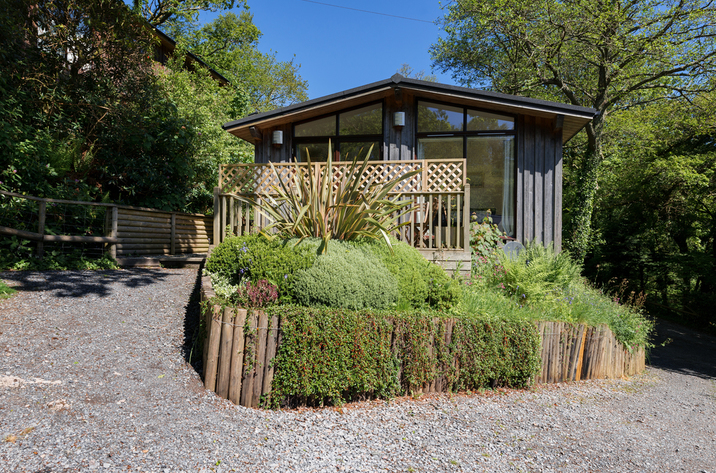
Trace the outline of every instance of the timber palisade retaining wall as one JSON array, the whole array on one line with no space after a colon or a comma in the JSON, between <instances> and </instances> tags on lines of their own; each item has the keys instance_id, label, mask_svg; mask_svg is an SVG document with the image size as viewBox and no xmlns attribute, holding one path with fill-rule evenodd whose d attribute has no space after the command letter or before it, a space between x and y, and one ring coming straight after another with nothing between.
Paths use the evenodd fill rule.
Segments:
<instances>
[{"instance_id":1,"label":"timber palisade retaining wall","mask_svg":"<svg viewBox=\"0 0 716 473\"><path fill-rule=\"evenodd\" d=\"M263 311L241 309L202 304L201 316L206 330L203 354L204 383L206 388L238 405L249 407L258 407L261 396L270 394L274 371L271 363L281 342L280 319L275 316L270 319ZM645 353L642 347L632 353L625 349L606 326L592 327L556 322L538 322L537 327L541 337L542 370L533 380L537 383L552 383L584 379L617 378L638 374L645 369ZM201 299L203 304L215 296L209 277L203 276L202 280ZM441 392L443 384L434 381L423 386L423 392ZM244 327L248 317L249 332L245 334ZM454 319L445 319L446 324L454 325Z\"/></svg>"}]
</instances>

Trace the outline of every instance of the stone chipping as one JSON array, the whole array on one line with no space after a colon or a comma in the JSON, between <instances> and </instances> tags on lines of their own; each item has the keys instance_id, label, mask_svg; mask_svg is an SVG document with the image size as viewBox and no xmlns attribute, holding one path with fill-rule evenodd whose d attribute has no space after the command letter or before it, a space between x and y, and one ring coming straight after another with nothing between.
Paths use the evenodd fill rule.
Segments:
<instances>
[{"instance_id":1,"label":"stone chipping","mask_svg":"<svg viewBox=\"0 0 716 473\"><path fill-rule=\"evenodd\" d=\"M643 374L630 379L588 381L537 386L529 390L500 390L369 401L331 408L267 411L238 407L205 390L198 373L187 361L197 321L199 272L188 269L136 269L115 271L3 272L0 278L19 291L14 297L0 302L0 472L74 472L78 471L207 472L411 472L455 471L516 472L716 472L716 343L713 338L663 324L673 343L654 350L654 364Z\"/></svg>"}]
</instances>

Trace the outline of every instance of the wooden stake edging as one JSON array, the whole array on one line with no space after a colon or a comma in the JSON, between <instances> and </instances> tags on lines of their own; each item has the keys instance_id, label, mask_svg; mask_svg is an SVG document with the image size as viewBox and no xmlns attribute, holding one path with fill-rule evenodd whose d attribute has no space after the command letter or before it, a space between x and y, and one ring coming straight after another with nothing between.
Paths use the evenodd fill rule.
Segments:
<instances>
[{"instance_id":1,"label":"wooden stake edging","mask_svg":"<svg viewBox=\"0 0 716 473\"><path fill-rule=\"evenodd\" d=\"M271 319L262 311L254 310L249 315L246 310L202 305L201 319L206 331L203 351L204 383L206 388L237 404L248 407L258 407L262 397L269 399L274 375L273 361L281 344L281 318L275 314ZM559 322L542 321L535 324L540 337L542 365L541 371L535 376L534 383L551 383L584 379L615 378L634 375L645 369L644 349L640 348L631 353L619 343L607 326L590 327ZM433 334L425 342L429 357L436 353L438 344L444 343L448 353L453 351L453 339L460 334L455 331L466 329L454 319L435 319L430 321L433 327ZM423 386L411 386L418 392L446 392L452 388L452 380L459 378L459 361L453 357L443 362ZM396 357L405 339L399 323L393 322L391 350ZM202 277L201 297L204 302L215 297L208 277ZM244 327L247 322L249 330L245 334ZM402 365L398 375L401 380Z\"/></svg>"}]
</instances>

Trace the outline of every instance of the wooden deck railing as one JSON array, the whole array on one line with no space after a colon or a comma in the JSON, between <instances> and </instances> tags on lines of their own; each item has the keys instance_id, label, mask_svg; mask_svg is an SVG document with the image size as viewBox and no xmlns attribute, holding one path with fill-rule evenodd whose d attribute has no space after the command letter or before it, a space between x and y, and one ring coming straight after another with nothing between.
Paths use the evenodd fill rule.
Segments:
<instances>
[{"instance_id":1,"label":"wooden deck railing","mask_svg":"<svg viewBox=\"0 0 716 473\"><path fill-rule=\"evenodd\" d=\"M470 187L466 182L465 159L443 160L425 160L410 161L386 161L370 163L361 177L361 188L374 183L384 183L410 171L421 170L418 174L401 182L389 196L393 198L410 199L413 203L413 211L401 219L408 224L396 231L395 237L419 249L465 251L469 249ZM310 167L305 163L274 163L275 173L268 164L221 165L219 185L215 190L214 244L220 243L229 235L240 235L259 231L270 223L242 199L247 198L255 199L259 195L273 194L281 179L287 185L296 173L301 173L303 178L307 178L309 172L321 175L326 172L326 163L312 163ZM350 163L339 162L333 164L334 179L339 181L348 171Z\"/></svg>"},{"instance_id":2,"label":"wooden deck railing","mask_svg":"<svg viewBox=\"0 0 716 473\"><path fill-rule=\"evenodd\" d=\"M7 212L0 221L0 235L12 236L36 242L37 256L42 257L45 243L103 243L111 257L148 254L155 255L185 253L206 253L212 240L213 218L198 214L191 214L104 203L42 198L1 191L0 196L6 205L13 204L17 212ZM83 215L81 224L66 225L69 221L78 219L77 215Z\"/></svg>"}]
</instances>

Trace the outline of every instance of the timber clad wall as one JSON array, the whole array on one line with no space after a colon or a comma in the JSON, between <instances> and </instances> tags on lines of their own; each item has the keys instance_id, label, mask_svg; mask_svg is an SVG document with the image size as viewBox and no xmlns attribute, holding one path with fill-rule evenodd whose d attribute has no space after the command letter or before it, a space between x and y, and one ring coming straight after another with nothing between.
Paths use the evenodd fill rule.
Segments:
<instances>
[{"instance_id":1,"label":"timber clad wall","mask_svg":"<svg viewBox=\"0 0 716 473\"><path fill-rule=\"evenodd\" d=\"M516 210L516 239L523 243L533 240L547 244L554 242L555 251L561 250L562 236L562 128L556 128L552 120L522 115L517 118L517 157Z\"/></svg>"}]
</instances>

